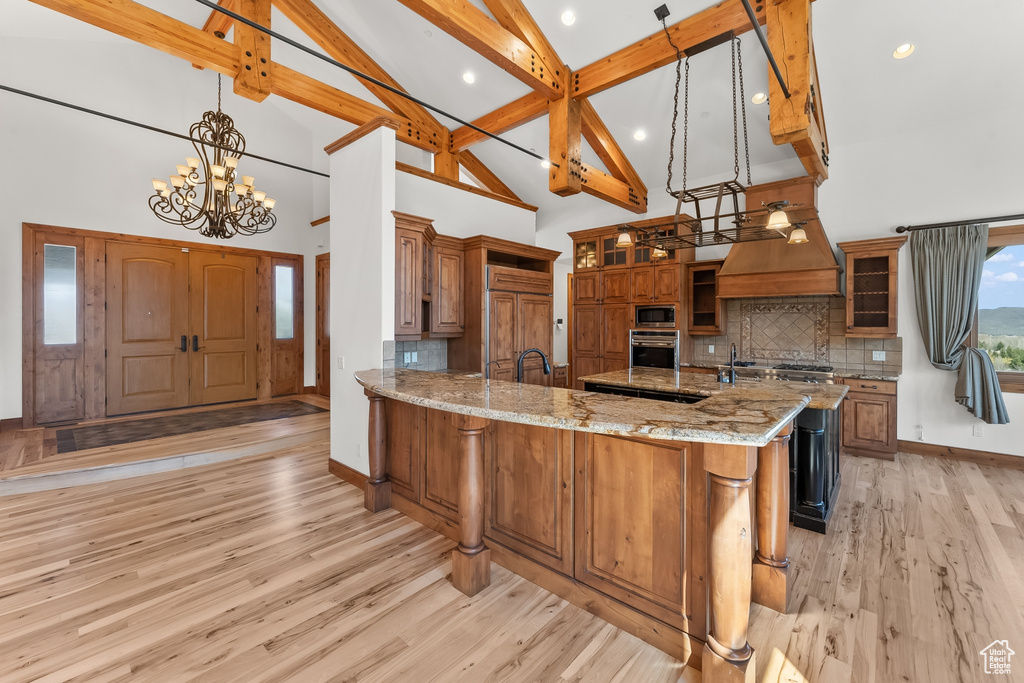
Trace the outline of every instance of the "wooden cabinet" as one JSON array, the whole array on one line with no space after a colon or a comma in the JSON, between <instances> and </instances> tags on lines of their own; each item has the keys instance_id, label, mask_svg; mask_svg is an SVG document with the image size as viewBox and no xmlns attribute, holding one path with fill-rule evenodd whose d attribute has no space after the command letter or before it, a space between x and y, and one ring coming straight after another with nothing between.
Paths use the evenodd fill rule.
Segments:
<instances>
[{"instance_id":1,"label":"wooden cabinet","mask_svg":"<svg viewBox=\"0 0 1024 683\"><path fill-rule=\"evenodd\" d=\"M679 276L680 266L674 262L645 267L636 267L631 270L631 302L635 304L668 303L674 304L679 302Z\"/></svg>"},{"instance_id":2,"label":"wooden cabinet","mask_svg":"<svg viewBox=\"0 0 1024 683\"><path fill-rule=\"evenodd\" d=\"M631 288L630 299L633 304L644 304L653 303L655 299L654 270L651 266L650 267L634 268L631 271Z\"/></svg>"},{"instance_id":3,"label":"wooden cabinet","mask_svg":"<svg viewBox=\"0 0 1024 683\"><path fill-rule=\"evenodd\" d=\"M626 304L606 304L601 307L601 354L602 359L618 364L624 362L628 368L629 353L630 306Z\"/></svg>"},{"instance_id":4,"label":"wooden cabinet","mask_svg":"<svg viewBox=\"0 0 1024 683\"><path fill-rule=\"evenodd\" d=\"M575 521L576 525L575 578L580 582L677 627L699 635L703 630L705 592L702 572L697 575L686 568L702 565L705 555L706 494L702 464L692 451L692 444L661 442L595 434L575 433Z\"/></svg>"},{"instance_id":5,"label":"wooden cabinet","mask_svg":"<svg viewBox=\"0 0 1024 683\"><path fill-rule=\"evenodd\" d=\"M462 249L435 243L431 256L432 270L430 337L443 337L462 336L464 329L465 313L463 291L463 267L464 257ZM443 240L439 235L438 240Z\"/></svg>"},{"instance_id":6,"label":"wooden cabinet","mask_svg":"<svg viewBox=\"0 0 1024 683\"><path fill-rule=\"evenodd\" d=\"M842 405L842 451L851 454L893 460L897 449L897 422L896 418L897 388L896 382L869 380L846 379L842 382L851 388Z\"/></svg>"},{"instance_id":7,"label":"wooden cabinet","mask_svg":"<svg viewBox=\"0 0 1024 683\"><path fill-rule=\"evenodd\" d=\"M598 303L611 304L623 303L628 304L630 301L630 270L619 270L602 273L601 280L601 297Z\"/></svg>"},{"instance_id":8,"label":"wooden cabinet","mask_svg":"<svg viewBox=\"0 0 1024 683\"><path fill-rule=\"evenodd\" d=\"M461 416L446 412L426 408L426 413L420 503L432 511L458 524L458 474L459 466L458 451L451 446L461 442L456 420Z\"/></svg>"},{"instance_id":9,"label":"wooden cabinet","mask_svg":"<svg viewBox=\"0 0 1024 683\"><path fill-rule=\"evenodd\" d=\"M591 238L578 241L574 243L574 271L577 272L599 268L598 247L598 238Z\"/></svg>"},{"instance_id":10,"label":"wooden cabinet","mask_svg":"<svg viewBox=\"0 0 1024 683\"><path fill-rule=\"evenodd\" d=\"M485 488L485 534L487 538L558 572L569 576L572 571L572 433L568 431L506 422L490 421L485 434L485 468L490 485Z\"/></svg>"},{"instance_id":11,"label":"wooden cabinet","mask_svg":"<svg viewBox=\"0 0 1024 683\"><path fill-rule=\"evenodd\" d=\"M890 238L839 243L838 245L846 255L846 337L895 337L897 333L897 287L898 251L907 239L904 235Z\"/></svg>"},{"instance_id":12,"label":"wooden cabinet","mask_svg":"<svg viewBox=\"0 0 1024 683\"><path fill-rule=\"evenodd\" d=\"M552 386L558 388L568 388L568 367L563 366L553 368L552 375L553 375Z\"/></svg>"},{"instance_id":13,"label":"wooden cabinet","mask_svg":"<svg viewBox=\"0 0 1024 683\"><path fill-rule=\"evenodd\" d=\"M618 236L618 232L614 232L603 236L599 238L600 260L600 266L603 270L620 269L628 268L631 264L629 258L631 248L621 248L616 246Z\"/></svg>"},{"instance_id":14,"label":"wooden cabinet","mask_svg":"<svg viewBox=\"0 0 1024 683\"><path fill-rule=\"evenodd\" d=\"M573 281L573 300L574 304L598 304L600 299L601 277L601 273L597 272L586 272L574 276Z\"/></svg>"},{"instance_id":15,"label":"wooden cabinet","mask_svg":"<svg viewBox=\"0 0 1024 683\"><path fill-rule=\"evenodd\" d=\"M386 447L386 471L391 482L393 491L413 501L419 501L426 409L415 405L393 400L385 400L385 418L388 425Z\"/></svg>"},{"instance_id":16,"label":"wooden cabinet","mask_svg":"<svg viewBox=\"0 0 1024 683\"><path fill-rule=\"evenodd\" d=\"M724 261L712 261L692 262L686 264L686 281L687 299L686 303L687 319L687 333L691 335L722 335L725 328L725 313L723 301L717 297L717 277Z\"/></svg>"},{"instance_id":17,"label":"wooden cabinet","mask_svg":"<svg viewBox=\"0 0 1024 683\"><path fill-rule=\"evenodd\" d=\"M422 272L423 240L420 232L396 228L396 287L395 310L395 333L397 341L419 339L422 331Z\"/></svg>"}]
</instances>

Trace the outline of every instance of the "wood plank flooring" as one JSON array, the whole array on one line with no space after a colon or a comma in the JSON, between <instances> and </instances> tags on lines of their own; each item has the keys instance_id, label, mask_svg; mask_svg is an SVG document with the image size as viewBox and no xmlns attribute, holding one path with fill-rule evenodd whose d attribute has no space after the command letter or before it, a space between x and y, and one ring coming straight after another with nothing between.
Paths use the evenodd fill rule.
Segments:
<instances>
[{"instance_id":1,"label":"wood plank flooring","mask_svg":"<svg viewBox=\"0 0 1024 683\"><path fill-rule=\"evenodd\" d=\"M374 516L362 509L362 492L327 473L328 444L323 441L229 462L128 480L0 498L0 681L526 681L699 681L701 676L655 649L493 564L493 586L468 599L448 583L452 542L391 510ZM978 651L994 639L1006 639L1019 653L1024 645L1024 472L901 454L895 463L843 456L844 490L828 537L792 528L795 582L793 613L784 616L755 605L749 634L758 654L758 681L886 682L1007 681L984 674Z\"/></svg>"}]
</instances>

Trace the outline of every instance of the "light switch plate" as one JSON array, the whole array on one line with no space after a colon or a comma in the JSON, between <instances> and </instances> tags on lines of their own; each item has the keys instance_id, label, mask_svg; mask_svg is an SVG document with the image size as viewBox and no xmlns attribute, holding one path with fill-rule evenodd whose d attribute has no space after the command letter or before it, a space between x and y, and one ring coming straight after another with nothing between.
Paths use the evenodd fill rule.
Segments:
<instances>
[{"instance_id":1,"label":"light switch plate","mask_svg":"<svg viewBox=\"0 0 1024 683\"><path fill-rule=\"evenodd\" d=\"M714 353L715 349L715 346L713 345L708 345L708 353Z\"/></svg>"},{"instance_id":2,"label":"light switch plate","mask_svg":"<svg viewBox=\"0 0 1024 683\"><path fill-rule=\"evenodd\" d=\"M345 367L345 358L341 356L337 357L337 365L338 369L344 369Z\"/></svg>"},{"instance_id":3,"label":"light switch plate","mask_svg":"<svg viewBox=\"0 0 1024 683\"><path fill-rule=\"evenodd\" d=\"M973 426L973 437L984 437L983 428L983 424L977 424Z\"/></svg>"},{"instance_id":4,"label":"light switch plate","mask_svg":"<svg viewBox=\"0 0 1024 683\"><path fill-rule=\"evenodd\" d=\"M411 353L411 362L413 363L417 363L418 361L418 352L414 351L412 352Z\"/></svg>"},{"instance_id":5,"label":"light switch plate","mask_svg":"<svg viewBox=\"0 0 1024 683\"><path fill-rule=\"evenodd\" d=\"M877 351L872 351L872 361L885 361L886 357L885 351L879 351L875 350Z\"/></svg>"},{"instance_id":6,"label":"light switch plate","mask_svg":"<svg viewBox=\"0 0 1024 683\"><path fill-rule=\"evenodd\" d=\"M407 365L411 363L412 361L412 353L410 352L404 352L404 364Z\"/></svg>"}]
</instances>

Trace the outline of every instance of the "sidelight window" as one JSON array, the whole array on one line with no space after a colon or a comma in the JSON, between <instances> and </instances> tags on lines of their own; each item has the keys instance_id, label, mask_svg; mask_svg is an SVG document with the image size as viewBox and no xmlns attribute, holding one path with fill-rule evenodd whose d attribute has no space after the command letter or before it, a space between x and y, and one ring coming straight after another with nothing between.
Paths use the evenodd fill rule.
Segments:
<instances>
[{"instance_id":1,"label":"sidelight window","mask_svg":"<svg viewBox=\"0 0 1024 683\"><path fill-rule=\"evenodd\" d=\"M275 339L294 339L294 301L295 297L294 276L294 270L293 266L277 265L274 268L275 309Z\"/></svg>"},{"instance_id":2,"label":"sidelight window","mask_svg":"<svg viewBox=\"0 0 1024 683\"><path fill-rule=\"evenodd\" d=\"M1001 388L1005 392L1024 392L1024 275L1024 227L991 229L988 254L982 276L975 330L977 347L988 353L999 376Z\"/></svg>"},{"instance_id":3,"label":"sidelight window","mask_svg":"<svg viewBox=\"0 0 1024 683\"><path fill-rule=\"evenodd\" d=\"M73 246L45 244L43 263L43 344L48 345L68 345L77 343L77 315L78 309L77 274L77 248Z\"/></svg>"}]
</instances>

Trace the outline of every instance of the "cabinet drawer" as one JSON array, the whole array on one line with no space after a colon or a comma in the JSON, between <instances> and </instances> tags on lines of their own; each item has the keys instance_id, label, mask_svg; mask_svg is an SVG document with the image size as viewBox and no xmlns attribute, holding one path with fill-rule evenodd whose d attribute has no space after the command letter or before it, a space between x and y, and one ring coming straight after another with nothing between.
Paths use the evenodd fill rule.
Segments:
<instances>
[{"instance_id":1,"label":"cabinet drawer","mask_svg":"<svg viewBox=\"0 0 1024 683\"><path fill-rule=\"evenodd\" d=\"M850 387L850 392L871 393L875 394L896 395L897 391L897 383L891 381L865 380L845 378L842 383Z\"/></svg>"}]
</instances>

